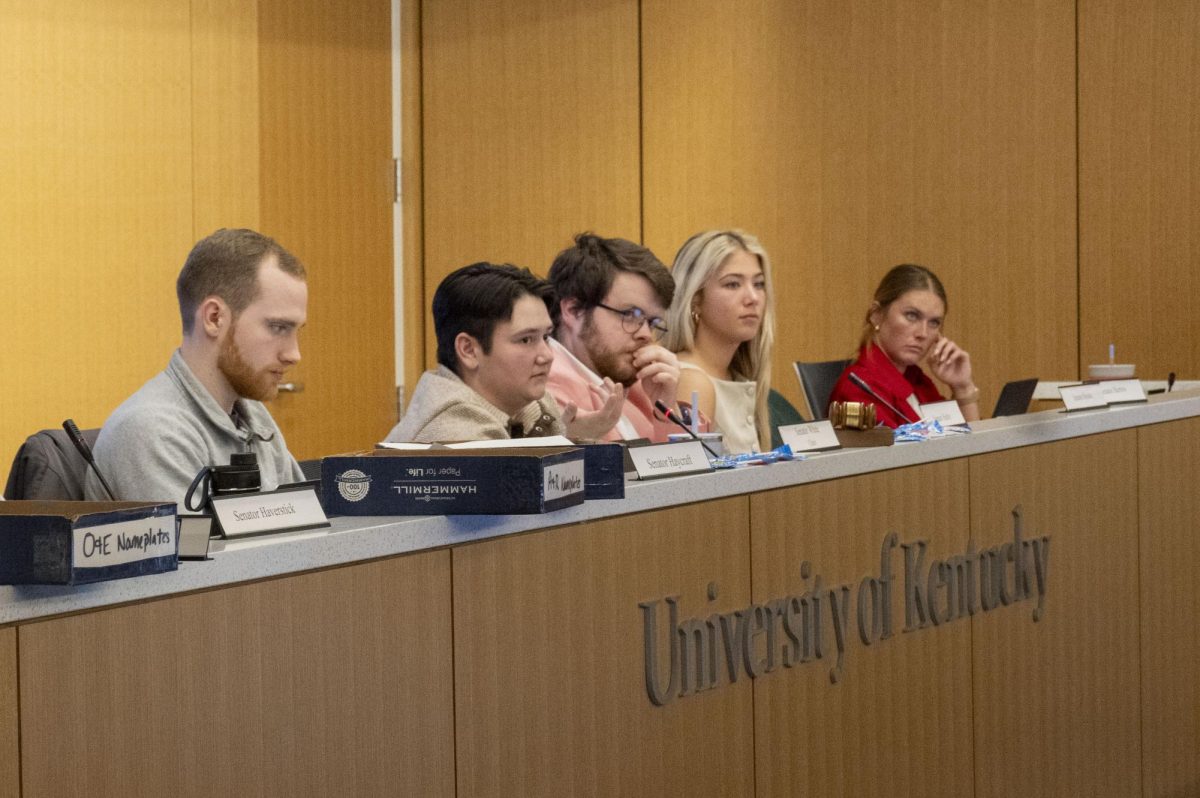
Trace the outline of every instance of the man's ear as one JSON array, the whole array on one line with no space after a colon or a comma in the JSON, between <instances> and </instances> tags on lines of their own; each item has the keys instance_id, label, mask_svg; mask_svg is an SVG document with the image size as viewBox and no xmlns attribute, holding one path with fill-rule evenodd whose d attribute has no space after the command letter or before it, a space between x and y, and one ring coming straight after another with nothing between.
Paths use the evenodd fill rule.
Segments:
<instances>
[{"instance_id":1,"label":"man's ear","mask_svg":"<svg viewBox=\"0 0 1200 798\"><path fill-rule=\"evenodd\" d=\"M210 296L202 301L196 311L196 327L210 338L219 338L230 325L232 320L232 313L225 301L217 296Z\"/></svg>"},{"instance_id":2,"label":"man's ear","mask_svg":"<svg viewBox=\"0 0 1200 798\"><path fill-rule=\"evenodd\" d=\"M459 365L465 371L474 371L478 369L480 358L483 353L482 348L477 339L464 332L459 332L455 339L455 351Z\"/></svg>"},{"instance_id":3,"label":"man's ear","mask_svg":"<svg viewBox=\"0 0 1200 798\"><path fill-rule=\"evenodd\" d=\"M582 328L588 310L578 298L571 297L560 300L559 306L560 312L560 324L566 327L568 331L574 335L578 335Z\"/></svg>"}]
</instances>

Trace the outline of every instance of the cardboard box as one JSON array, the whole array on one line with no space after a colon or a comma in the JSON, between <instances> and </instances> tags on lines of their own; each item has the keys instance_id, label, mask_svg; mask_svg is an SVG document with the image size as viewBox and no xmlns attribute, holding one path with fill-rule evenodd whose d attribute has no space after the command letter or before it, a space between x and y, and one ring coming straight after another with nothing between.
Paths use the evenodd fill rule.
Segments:
<instances>
[{"instance_id":1,"label":"cardboard box","mask_svg":"<svg viewBox=\"0 0 1200 798\"><path fill-rule=\"evenodd\" d=\"M149 504L137 502L0 501L0 584L43 584L76 585L176 570L178 566L178 534L175 503Z\"/></svg>"},{"instance_id":2,"label":"cardboard box","mask_svg":"<svg viewBox=\"0 0 1200 798\"><path fill-rule=\"evenodd\" d=\"M585 496L586 500L603 499L623 499L625 495L625 447L618 443L590 443L580 446L584 449L585 487Z\"/></svg>"},{"instance_id":3,"label":"cardboard box","mask_svg":"<svg viewBox=\"0 0 1200 798\"><path fill-rule=\"evenodd\" d=\"M354 454L327 457L322 460L322 482L326 509L330 514L367 515L533 514L547 512L583 503L585 498L583 449L573 448L547 448L435 449L412 451L383 449Z\"/></svg>"}]
</instances>

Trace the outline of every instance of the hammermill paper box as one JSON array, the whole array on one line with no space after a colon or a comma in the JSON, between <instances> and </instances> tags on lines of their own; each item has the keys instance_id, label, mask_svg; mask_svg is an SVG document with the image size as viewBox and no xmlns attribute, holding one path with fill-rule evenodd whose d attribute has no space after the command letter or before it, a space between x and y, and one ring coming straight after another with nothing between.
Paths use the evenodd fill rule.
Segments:
<instances>
[{"instance_id":1,"label":"hammermill paper box","mask_svg":"<svg viewBox=\"0 0 1200 798\"><path fill-rule=\"evenodd\" d=\"M539 514L583 503L585 497L583 449L561 448L430 449L417 451L381 450L323 458L322 481L326 510L331 514L365 515Z\"/></svg>"},{"instance_id":2,"label":"hammermill paper box","mask_svg":"<svg viewBox=\"0 0 1200 798\"><path fill-rule=\"evenodd\" d=\"M135 502L0 501L0 584L42 584L77 585L176 570L178 566L178 536L175 503L151 504Z\"/></svg>"}]
</instances>

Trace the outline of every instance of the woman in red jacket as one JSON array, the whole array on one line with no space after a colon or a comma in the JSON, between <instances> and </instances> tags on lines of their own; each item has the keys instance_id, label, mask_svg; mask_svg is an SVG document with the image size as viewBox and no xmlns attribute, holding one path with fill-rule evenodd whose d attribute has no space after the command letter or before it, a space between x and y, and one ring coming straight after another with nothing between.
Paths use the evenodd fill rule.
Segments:
<instances>
[{"instance_id":1,"label":"woman in red jacket","mask_svg":"<svg viewBox=\"0 0 1200 798\"><path fill-rule=\"evenodd\" d=\"M919 265L903 264L892 268L881 282L869 307L857 359L842 373L831 395L831 401L851 401L875 404L877 421L891 427L920 420L919 404L943 401L944 397L920 365L924 363L934 378L947 385L967 421L979 420L979 392L974 383L969 355L942 333L947 308L946 293L940 281L932 271ZM855 375L900 414L883 405L849 378Z\"/></svg>"}]
</instances>

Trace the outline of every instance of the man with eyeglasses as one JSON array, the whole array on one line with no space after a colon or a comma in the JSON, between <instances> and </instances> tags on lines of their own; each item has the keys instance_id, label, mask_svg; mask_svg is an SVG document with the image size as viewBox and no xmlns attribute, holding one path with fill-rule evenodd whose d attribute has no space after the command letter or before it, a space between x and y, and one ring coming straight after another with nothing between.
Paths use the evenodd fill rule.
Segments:
<instances>
[{"instance_id":1,"label":"man with eyeglasses","mask_svg":"<svg viewBox=\"0 0 1200 798\"><path fill-rule=\"evenodd\" d=\"M641 438L662 441L676 428L653 409L656 399L674 407L679 371L677 356L657 343L666 330L664 319L674 293L674 282L667 268L646 248L627 240L584 233L576 236L574 245L559 253L547 276L556 293L555 333L550 345L556 351L547 388L570 419L570 408L576 411L568 427L568 435L577 439L614 440Z\"/></svg>"}]
</instances>

